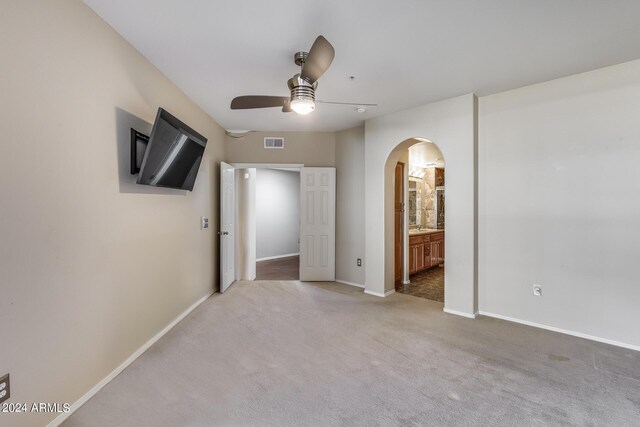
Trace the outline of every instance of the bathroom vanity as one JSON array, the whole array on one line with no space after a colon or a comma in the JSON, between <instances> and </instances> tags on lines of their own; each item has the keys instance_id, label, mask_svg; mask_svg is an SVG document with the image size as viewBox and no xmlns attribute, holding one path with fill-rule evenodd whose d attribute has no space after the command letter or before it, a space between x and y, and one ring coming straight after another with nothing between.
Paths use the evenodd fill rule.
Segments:
<instances>
[{"instance_id":1,"label":"bathroom vanity","mask_svg":"<svg viewBox=\"0 0 640 427\"><path fill-rule=\"evenodd\" d=\"M444 263L444 255L445 251L444 244L444 229L415 229L409 231L409 274L413 274Z\"/></svg>"}]
</instances>

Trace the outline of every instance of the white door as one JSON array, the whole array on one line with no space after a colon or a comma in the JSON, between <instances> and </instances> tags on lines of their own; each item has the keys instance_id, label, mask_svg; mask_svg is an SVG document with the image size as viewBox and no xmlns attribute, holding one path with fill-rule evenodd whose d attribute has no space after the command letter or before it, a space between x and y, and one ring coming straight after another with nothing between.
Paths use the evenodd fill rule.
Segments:
<instances>
[{"instance_id":1,"label":"white door","mask_svg":"<svg viewBox=\"0 0 640 427\"><path fill-rule=\"evenodd\" d=\"M224 292L234 281L235 277L235 247L234 243L235 239L233 235L234 229L235 207L235 191L234 176L235 172L233 167L227 163L221 162L220 197L220 229L218 233L220 238L220 293Z\"/></svg>"},{"instance_id":2,"label":"white door","mask_svg":"<svg viewBox=\"0 0 640 427\"><path fill-rule=\"evenodd\" d=\"M300 281L335 281L335 224L336 172L335 168L317 167L302 167L300 175L301 206L300 215Z\"/></svg>"}]
</instances>

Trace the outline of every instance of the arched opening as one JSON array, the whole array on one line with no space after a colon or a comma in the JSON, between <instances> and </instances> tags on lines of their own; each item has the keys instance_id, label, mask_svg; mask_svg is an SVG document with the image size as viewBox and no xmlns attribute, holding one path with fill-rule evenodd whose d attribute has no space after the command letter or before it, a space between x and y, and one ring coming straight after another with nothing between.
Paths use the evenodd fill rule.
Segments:
<instances>
[{"instance_id":1,"label":"arched opening","mask_svg":"<svg viewBox=\"0 0 640 427\"><path fill-rule=\"evenodd\" d=\"M477 158L476 123L477 99L472 95L464 96L404 111L388 116L367 121L365 128L365 219L366 246L365 251L365 293L383 298L394 293L394 205L388 201L393 199L393 177L394 168L403 150L415 144L414 137L423 137L436 143L442 152L446 161L446 186L447 190L445 239L447 266L445 273L445 312L472 318L477 315L477 273Z\"/></svg>"},{"instance_id":2,"label":"arched opening","mask_svg":"<svg viewBox=\"0 0 640 427\"><path fill-rule=\"evenodd\" d=\"M392 252L387 245L385 252L386 256L393 260L385 259L385 265L393 265L395 291L401 293L432 300L444 304L445 268L445 168L444 155L438 146L428 138L414 137L401 142L390 152L385 165L385 187L391 187L391 191L386 191L385 204L385 226L386 244L394 246Z\"/></svg>"}]
</instances>

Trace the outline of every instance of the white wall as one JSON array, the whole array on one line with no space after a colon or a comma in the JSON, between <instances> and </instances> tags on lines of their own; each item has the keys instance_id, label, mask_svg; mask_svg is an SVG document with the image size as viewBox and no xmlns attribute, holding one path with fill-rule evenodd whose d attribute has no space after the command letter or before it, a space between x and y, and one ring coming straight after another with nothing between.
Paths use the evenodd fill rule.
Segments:
<instances>
[{"instance_id":1,"label":"white wall","mask_svg":"<svg viewBox=\"0 0 640 427\"><path fill-rule=\"evenodd\" d=\"M479 204L480 310L492 313L630 344L640 346L640 288L638 274L640 253L640 60L480 98ZM543 297L532 296L532 283L543 285ZM449 215L450 189L447 180L447 211Z\"/></svg>"},{"instance_id":2,"label":"white wall","mask_svg":"<svg viewBox=\"0 0 640 427\"><path fill-rule=\"evenodd\" d=\"M257 260L299 253L300 215L300 173L298 172L269 169L256 169L255 207L256 229L256 256Z\"/></svg>"},{"instance_id":3,"label":"white wall","mask_svg":"<svg viewBox=\"0 0 640 427\"><path fill-rule=\"evenodd\" d=\"M236 280L254 280L256 276L256 168L235 169L235 196L236 206L235 229L235 247L236 251L235 262Z\"/></svg>"},{"instance_id":4,"label":"white wall","mask_svg":"<svg viewBox=\"0 0 640 427\"><path fill-rule=\"evenodd\" d=\"M442 152L446 163L447 201L447 226L445 236L445 245L447 265L445 272L445 310L471 315L475 314L477 307L476 289L477 283L476 226L476 98L472 94L458 97L366 121L365 126L365 209L366 258L365 281L366 291L379 295L394 291L393 222L393 171L400 156L413 142L406 140L416 137L426 138L436 143Z\"/></svg>"},{"instance_id":5,"label":"white wall","mask_svg":"<svg viewBox=\"0 0 640 427\"><path fill-rule=\"evenodd\" d=\"M364 126L336 133L336 192L336 279L354 284L364 286L365 230L365 190L364 130ZM363 260L362 266L358 267L356 262L358 258Z\"/></svg>"},{"instance_id":6,"label":"white wall","mask_svg":"<svg viewBox=\"0 0 640 427\"><path fill-rule=\"evenodd\" d=\"M45 1L3 0L0 16L1 97L0 108L0 298L0 374L11 373L11 402L74 402L192 304L214 290L217 277L215 265L218 186L217 162L223 158L224 131L143 57L80 1ZM210 139L193 192L137 186L129 173L129 128L133 126L147 132L159 106L164 107ZM58 414L0 414L2 426L43 426ZM200 216L209 216L211 228L200 231Z\"/></svg>"}]
</instances>

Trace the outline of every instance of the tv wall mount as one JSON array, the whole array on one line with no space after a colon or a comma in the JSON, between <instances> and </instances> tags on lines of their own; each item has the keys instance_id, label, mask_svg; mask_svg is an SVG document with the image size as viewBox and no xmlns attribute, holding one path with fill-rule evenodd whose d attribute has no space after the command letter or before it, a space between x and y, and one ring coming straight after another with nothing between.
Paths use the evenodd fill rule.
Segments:
<instances>
[{"instance_id":1,"label":"tv wall mount","mask_svg":"<svg viewBox=\"0 0 640 427\"><path fill-rule=\"evenodd\" d=\"M132 128L131 129L131 154L130 173L134 175L139 173L142 162L149 140L149 136L141 133Z\"/></svg>"}]
</instances>

